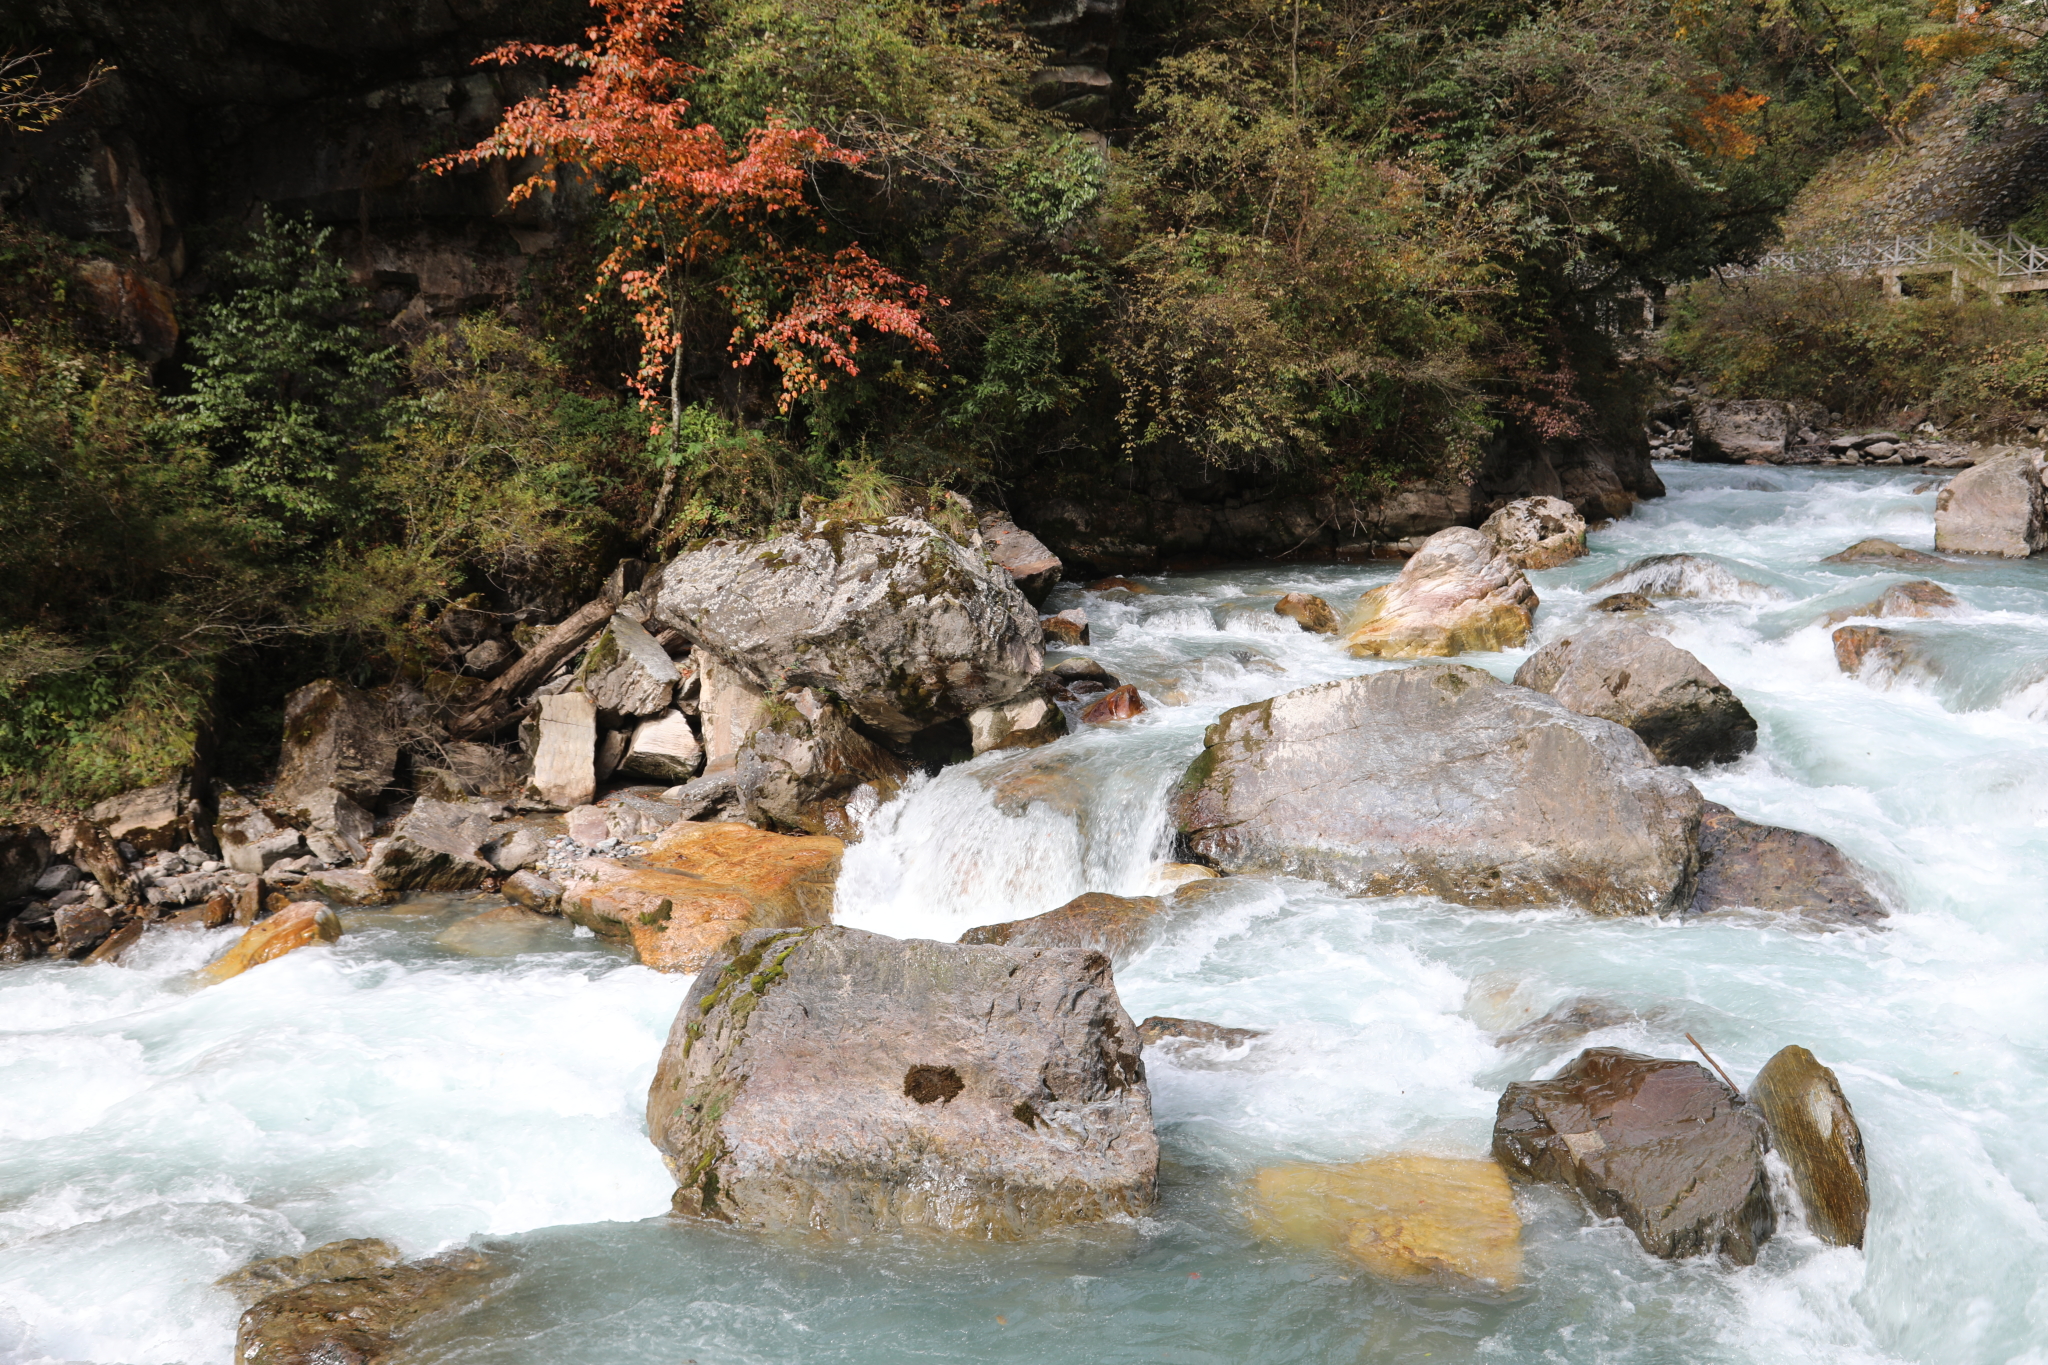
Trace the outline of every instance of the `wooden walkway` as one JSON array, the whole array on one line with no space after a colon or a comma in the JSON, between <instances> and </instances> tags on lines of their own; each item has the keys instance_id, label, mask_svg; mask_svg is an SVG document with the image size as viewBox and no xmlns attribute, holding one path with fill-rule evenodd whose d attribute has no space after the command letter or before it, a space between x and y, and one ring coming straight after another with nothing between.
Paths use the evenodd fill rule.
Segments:
<instances>
[{"instance_id":1,"label":"wooden walkway","mask_svg":"<svg viewBox=\"0 0 2048 1365\"><path fill-rule=\"evenodd\" d=\"M2011 233L1992 241L1962 228L1939 228L1925 234L1824 248L1793 249L1767 254L1753 265L1721 267L1720 274L1731 278L1794 274L1829 274L1881 278L1890 297L1906 297L1905 279L1947 276L1950 297L1961 302L1968 288L1976 288L2002 304L2009 295L2048 289L2048 250Z\"/></svg>"}]
</instances>

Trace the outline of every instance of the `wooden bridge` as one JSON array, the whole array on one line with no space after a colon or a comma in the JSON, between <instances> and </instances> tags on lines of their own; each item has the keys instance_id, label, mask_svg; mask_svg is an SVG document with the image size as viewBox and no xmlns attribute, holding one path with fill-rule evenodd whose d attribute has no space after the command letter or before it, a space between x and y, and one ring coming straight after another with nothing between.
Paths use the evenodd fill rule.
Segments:
<instances>
[{"instance_id":1,"label":"wooden bridge","mask_svg":"<svg viewBox=\"0 0 2048 1365\"><path fill-rule=\"evenodd\" d=\"M1836 246L1786 250L1767 254L1752 265L1722 267L1719 273L1726 277L1753 277L1790 274L1825 274L1880 278L1891 298L1906 297L1906 278L1947 276L1950 298L1961 301L1972 286L2002 304L2008 295L2048 289L2048 250L2010 232L1995 241L1961 228L1938 228L1925 234Z\"/></svg>"}]
</instances>

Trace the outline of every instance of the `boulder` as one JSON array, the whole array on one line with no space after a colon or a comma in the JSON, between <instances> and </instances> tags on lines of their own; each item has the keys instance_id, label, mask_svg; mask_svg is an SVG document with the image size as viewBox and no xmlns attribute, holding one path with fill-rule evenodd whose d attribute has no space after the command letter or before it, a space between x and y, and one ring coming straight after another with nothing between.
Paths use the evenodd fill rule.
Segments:
<instances>
[{"instance_id":1,"label":"boulder","mask_svg":"<svg viewBox=\"0 0 2048 1365\"><path fill-rule=\"evenodd\" d=\"M706 773L732 769L740 749L768 719L768 697L735 672L707 656L701 660L700 722Z\"/></svg>"},{"instance_id":2,"label":"boulder","mask_svg":"<svg viewBox=\"0 0 2048 1365\"><path fill-rule=\"evenodd\" d=\"M1035 607L1042 602L1060 580L1063 572L1063 562L1034 536L1018 527L1007 516L997 512L989 512L980 517L979 528L984 548L995 563L1008 574L1029 603Z\"/></svg>"},{"instance_id":3,"label":"boulder","mask_svg":"<svg viewBox=\"0 0 2048 1365\"><path fill-rule=\"evenodd\" d=\"M920 520L897 518L871 525L827 520L765 542L714 541L671 562L659 584L658 613L764 693L807 687L828 690L862 723L895 742L907 741L915 732L1016 696L1042 668L1042 645L1034 611L1008 574Z\"/></svg>"},{"instance_id":4,"label":"boulder","mask_svg":"<svg viewBox=\"0 0 2048 1365\"><path fill-rule=\"evenodd\" d=\"M52 844L48 834L39 827L23 824L0 825L0 903L16 900L31 894L50 863Z\"/></svg>"},{"instance_id":5,"label":"boulder","mask_svg":"<svg viewBox=\"0 0 2048 1365\"><path fill-rule=\"evenodd\" d=\"M686 782L697 775L704 766L704 749L688 719L680 710L672 709L639 723L633 730L619 772L670 786Z\"/></svg>"},{"instance_id":6,"label":"boulder","mask_svg":"<svg viewBox=\"0 0 2048 1365\"><path fill-rule=\"evenodd\" d=\"M672 659L639 622L624 613L615 614L585 656L577 671L577 686L594 701L600 725L615 729L638 718L659 715L671 706L680 674Z\"/></svg>"},{"instance_id":7,"label":"boulder","mask_svg":"<svg viewBox=\"0 0 2048 1365\"><path fill-rule=\"evenodd\" d=\"M83 961L88 965L119 965L126 952L140 941L150 926L148 921L140 918L132 918L112 931L105 939L84 956Z\"/></svg>"},{"instance_id":8,"label":"boulder","mask_svg":"<svg viewBox=\"0 0 2048 1365\"><path fill-rule=\"evenodd\" d=\"M726 941L744 930L812 927L829 922L844 846L836 837L779 835L736 823L681 823L639 855L621 858L584 858L561 879L561 912L604 937L631 940L642 964L664 971L695 971Z\"/></svg>"},{"instance_id":9,"label":"boulder","mask_svg":"<svg viewBox=\"0 0 2048 1365\"><path fill-rule=\"evenodd\" d=\"M856 1236L913 1227L995 1241L1025 1237L1056 1226L1144 1215L1155 1204L1158 1151L1137 1030L1117 998L1107 959L1095 952L898 940L843 927L751 932L730 943L700 972L678 1014L649 1092L648 1130L679 1184L674 1209L752 1227Z\"/></svg>"},{"instance_id":10,"label":"boulder","mask_svg":"<svg viewBox=\"0 0 2048 1365\"><path fill-rule=\"evenodd\" d=\"M385 701L334 679L321 679L298 689L286 699L281 765L272 799L285 807L326 789L339 792L360 807L372 808L392 783L399 754L399 743Z\"/></svg>"},{"instance_id":11,"label":"boulder","mask_svg":"<svg viewBox=\"0 0 2048 1365\"><path fill-rule=\"evenodd\" d=\"M1700 914L1736 908L1799 915L1825 924L1873 924L1888 917L1857 865L1830 842L1805 832L1750 822L1717 803L1704 804L1699 836L1700 866L1691 913Z\"/></svg>"},{"instance_id":12,"label":"boulder","mask_svg":"<svg viewBox=\"0 0 2048 1365\"><path fill-rule=\"evenodd\" d=\"M1086 657L1075 657L1062 660L1047 670L1047 676L1058 683L1069 686L1082 683L1096 684L1101 690L1109 690L1121 685L1120 680L1097 661Z\"/></svg>"},{"instance_id":13,"label":"boulder","mask_svg":"<svg viewBox=\"0 0 2048 1365\"><path fill-rule=\"evenodd\" d=\"M2043 486L2044 471L2041 456L2012 454L1985 461L1957 475L1937 497L1935 521L1935 547L1942 552L2020 558L2030 557L2048 546L2048 490Z\"/></svg>"},{"instance_id":14,"label":"boulder","mask_svg":"<svg viewBox=\"0 0 2048 1365\"><path fill-rule=\"evenodd\" d=\"M1512 565L1527 571L1555 568L1586 553L1586 521L1569 503L1554 497L1538 496L1519 499L1497 510L1478 529Z\"/></svg>"},{"instance_id":15,"label":"boulder","mask_svg":"<svg viewBox=\"0 0 2048 1365\"><path fill-rule=\"evenodd\" d=\"M1316 634L1337 634L1340 628L1340 621L1328 602L1318 596L1290 591L1279 598L1274 607L1275 614L1294 620L1301 629Z\"/></svg>"},{"instance_id":16,"label":"boulder","mask_svg":"<svg viewBox=\"0 0 2048 1365\"><path fill-rule=\"evenodd\" d=\"M520 658L520 650L514 643L503 638L490 638L482 641L461 654L461 666L464 673L478 678L495 679Z\"/></svg>"},{"instance_id":17,"label":"boulder","mask_svg":"<svg viewBox=\"0 0 2048 1365\"><path fill-rule=\"evenodd\" d=\"M1174 1040L1190 1044L1218 1044L1228 1047L1240 1046L1266 1034L1264 1030L1228 1027L1206 1021L1168 1016L1149 1016L1139 1026L1140 1038L1146 1047L1157 1046Z\"/></svg>"},{"instance_id":18,"label":"boulder","mask_svg":"<svg viewBox=\"0 0 2048 1365\"><path fill-rule=\"evenodd\" d=\"M1083 722L1093 724L1107 723L1131 719L1143 713L1146 708L1135 686L1126 684L1112 689L1086 706L1079 717Z\"/></svg>"},{"instance_id":19,"label":"boulder","mask_svg":"<svg viewBox=\"0 0 2048 1365\"><path fill-rule=\"evenodd\" d=\"M892 796L911 771L905 762L857 730L833 702L814 688L798 688L772 701L766 723L754 731L736 757L736 776L741 802L751 822L810 833L852 836L855 828L846 808L861 789L872 788L883 800Z\"/></svg>"},{"instance_id":20,"label":"boulder","mask_svg":"<svg viewBox=\"0 0 2048 1365\"><path fill-rule=\"evenodd\" d=\"M317 901L293 902L250 928L227 953L202 970L201 976L210 983L221 982L297 949L318 943L332 943L342 936L343 928L339 919L327 905Z\"/></svg>"},{"instance_id":21,"label":"boulder","mask_svg":"<svg viewBox=\"0 0 2048 1365\"><path fill-rule=\"evenodd\" d=\"M1324 879L1356 895L1424 894L1475 906L1574 905L1600 915L1662 914L1690 904L1701 798L1679 772L1658 765L1639 739L1617 724L1570 711L1551 698L1465 666L1428 664L1317 685L1223 713L1172 798L1173 813L1187 849L1226 871L1264 871Z\"/></svg>"},{"instance_id":22,"label":"boulder","mask_svg":"<svg viewBox=\"0 0 2048 1365\"><path fill-rule=\"evenodd\" d=\"M420 798L379 845L364 869L379 885L389 891L452 891L478 887L497 872L479 850L490 838L490 816L472 807Z\"/></svg>"},{"instance_id":23,"label":"boulder","mask_svg":"<svg viewBox=\"0 0 2048 1365\"><path fill-rule=\"evenodd\" d=\"M1087 585L1087 590L1095 592L1122 591L1135 595L1155 595L1158 590L1150 586L1119 575L1099 579Z\"/></svg>"},{"instance_id":24,"label":"boulder","mask_svg":"<svg viewBox=\"0 0 2048 1365\"><path fill-rule=\"evenodd\" d=\"M1504 1291L1522 1283L1521 1224L1508 1181L1495 1161L1403 1154L1344 1164L1293 1163L1259 1170L1252 1183L1252 1220L1255 1231L1270 1239L1345 1255L1378 1277L1398 1282L1448 1279L1482 1284Z\"/></svg>"},{"instance_id":25,"label":"boulder","mask_svg":"<svg viewBox=\"0 0 2048 1365\"><path fill-rule=\"evenodd\" d=\"M1085 612L1077 607L1052 615L1041 617L1039 623L1043 640L1052 645L1068 647L1080 647L1090 643L1089 621Z\"/></svg>"},{"instance_id":26,"label":"boulder","mask_svg":"<svg viewBox=\"0 0 2048 1365\"><path fill-rule=\"evenodd\" d=\"M1491 539L1468 527L1452 527L1432 535L1407 563L1394 581L1362 595L1345 629L1352 654L1362 657L1409 658L1445 656L1475 650L1516 648L1527 636L1538 599L1520 569L1496 550Z\"/></svg>"},{"instance_id":27,"label":"boulder","mask_svg":"<svg viewBox=\"0 0 2048 1365\"><path fill-rule=\"evenodd\" d=\"M532 827L523 825L501 835L496 841L479 849L482 855L499 873L510 874L531 866L544 856L547 846L547 837Z\"/></svg>"},{"instance_id":28,"label":"boulder","mask_svg":"<svg viewBox=\"0 0 2048 1365\"><path fill-rule=\"evenodd\" d=\"M567 692L539 698L538 733L530 789L540 800L562 809L592 802L596 793L597 714L593 699L582 693Z\"/></svg>"},{"instance_id":29,"label":"boulder","mask_svg":"<svg viewBox=\"0 0 2048 1365\"><path fill-rule=\"evenodd\" d=\"M1838 668L1844 673L1881 687L1889 687L1902 673L1934 673L1938 669L1909 634L1892 629L1874 626L1846 625L1833 630L1831 640Z\"/></svg>"},{"instance_id":30,"label":"boulder","mask_svg":"<svg viewBox=\"0 0 2048 1365\"><path fill-rule=\"evenodd\" d=\"M1018 698L973 712L968 719L972 749L977 754L991 751L1040 747L1068 734L1067 717L1042 687L1033 687Z\"/></svg>"},{"instance_id":31,"label":"boulder","mask_svg":"<svg viewBox=\"0 0 2048 1365\"><path fill-rule=\"evenodd\" d=\"M1831 625L1857 618L1903 617L1924 619L1948 614L1959 609L1962 604L1948 590L1930 581L1916 580L1890 585L1876 600L1857 606L1838 609L1828 614L1822 624Z\"/></svg>"},{"instance_id":32,"label":"boulder","mask_svg":"<svg viewBox=\"0 0 2048 1365\"><path fill-rule=\"evenodd\" d=\"M55 940L48 950L50 957L74 960L85 956L102 943L114 931L115 921L110 911L86 903L63 905L53 912Z\"/></svg>"},{"instance_id":33,"label":"boulder","mask_svg":"<svg viewBox=\"0 0 2048 1365\"><path fill-rule=\"evenodd\" d=\"M1681 553L1646 556L1591 586L1590 591L1613 590L1616 594L1635 593L1651 598L1678 598L1727 601L1764 600L1776 595L1768 587L1743 579L1725 566L1708 557Z\"/></svg>"},{"instance_id":34,"label":"boulder","mask_svg":"<svg viewBox=\"0 0 2048 1365\"><path fill-rule=\"evenodd\" d=\"M342 857L323 859L327 861L359 860L367 856L368 845L374 834L375 818L370 812L345 794L333 788L326 788L307 793L300 793L287 814L311 835L324 837Z\"/></svg>"},{"instance_id":35,"label":"boulder","mask_svg":"<svg viewBox=\"0 0 2048 1365\"><path fill-rule=\"evenodd\" d=\"M480 1303L508 1278L511 1268L499 1258L464 1247L419 1261L385 1267L366 1262L337 1278L324 1278L266 1295L246 1310L238 1326L234 1359L241 1365L378 1365L408 1356L408 1340L426 1326L443 1323Z\"/></svg>"},{"instance_id":36,"label":"boulder","mask_svg":"<svg viewBox=\"0 0 2048 1365\"><path fill-rule=\"evenodd\" d=\"M1620 614L1633 614L1655 610L1655 604L1645 595L1639 592L1623 592L1606 596L1593 603L1590 610L1597 612Z\"/></svg>"},{"instance_id":37,"label":"boulder","mask_svg":"<svg viewBox=\"0 0 2048 1365\"><path fill-rule=\"evenodd\" d=\"M1932 555L1905 547L1885 539L1869 538L1858 542L1835 554L1824 558L1819 562L1831 564L1878 564L1901 567L1937 566L1949 562Z\"/></svg>"},{"instance_id":38,"label":"boulder","mask_svg":"<svg viewBox=\"0 0 2048 1365\"><path fill-rule=\"evenodd\" d=\"M97 825L87 820L78 820L66 827L50 845L50 852L70 859L79 868L92 877L109 898L116 902L124 902L137 898L137 888L127 869L127 864L113 839Z\"/></svg>"},{"instance_id":39,"label":"boulder","mask_svg":"<svg viewBox=\"0 0 2048 1365\"><path fill-rule=\"evenodd\" d=\"M1620 625L1561 638L1530 656L1513 675L1515 684L1548 694L1576 713L1614 721L1639 735L1659 763L1695 767L1731 762L1757 747L1757 724L1742 703L1699 659L1639 625Z\"/></svg>"},{"instance_id":40,"label":"boulder","mask_svg":"<svg viewBox=\"0 0 2048 1365\"><path fill-rule=\"evenodd\" d=\"M1810 1229L1824 1241L1837 1246L1862 1247L1870 1204L1867 1165L1859 1126L1834 1073L1804 1048L1793 1044L1776 1053L1752 1081L1749 1100L1767 1124L1772 1147L1787 1163L1804 1207Z\"/></svg>"},{"instance_id":41,"label":"boulder","mask_svg":"<svg viewBox=\"0 0 2048 1365\"><path fill-rule=\"evenodd\" d=\"M370 906L387 904L397 899L397 893L379 883L373 874L364 869L327 869L308 871L300 885L303 890L331 905L352 906Z\"/></svg>"},{"instance_id":42,"label":"boulder","mask_svg":"<svg viewBox=\"0 0 2048 1365\"><path fill-rule=\"evenodd\" d=\"M194 840L194 803L189 783L181 777L172 782L130 791L97 803L89 809L88 817L114 840L128 843L142 853L175 849Z\"/></svg>"},{"instance_id":43,"label":"boulder","mask_svg":"<svg viewBox=\"0 0 2048 1365\"><path fill-rule=\"evenodd\" d=\"M1576 1191L1597 1217L1622 1219L1649 1253L1668 1259L1718 1253L1746 1266L1776 1228L1764 1162L1767 1139L1763 1119L1705 1067L1691 1061L1656 1059L1612 1048L1588 1049L1551 1080L1511 1084L1498 1103L1492 1152L1512 1181L1556 1184Z\"/></svg>"},{"instance_id":44,"label":"boulder","mask_svg":"<svg viewBox=\"0 0 2048 1365\"><path fill-rule=\"evenodd\" d=\"M974 945L985 944L1049 948L1085 948L1103 953L1117 961L1126 961L1148 944L1167 903L1159 897L1126 897L1091 891L1052 911L1025 919L971 928L960 936L958 943Z\"/></svg>"},{"instance_id":45,"label":"boulder","mask_svg":"<svg viewBox=\"0 0 2048 1365\"><path fill-rule=\"evenodd\" d=\"M1793 426L1787 404L1776 400L1701 400L1694 403L1692 460L1705 463L1737 463L1752 459L1775 460L1782 458Z\"/></svg>"},{"instance_id":46,"label":"boulder","mask_svg":"<svg viewBox=\"0 0 2048 1365\"><path fill-rule=\"evenodd\" d=\"M545 914L560 914L562 888L559 883L537 872L524 869L506 878L501 889L508 900L529 910Z\"/></svg>"}]
</instances>

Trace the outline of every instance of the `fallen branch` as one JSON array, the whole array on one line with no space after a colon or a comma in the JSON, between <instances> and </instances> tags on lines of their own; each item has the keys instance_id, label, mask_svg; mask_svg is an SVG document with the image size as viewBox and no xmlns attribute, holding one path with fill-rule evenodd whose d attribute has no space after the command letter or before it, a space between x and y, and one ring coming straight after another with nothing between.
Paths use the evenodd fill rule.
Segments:
<instances>
[{"instance_id":1,"label":"fallen branch","mask_svg":"<svg viewBox=\"0 0 2048 1365\"><path fill-rule=\"evenodd\" d=\"M608 622L618 602L608 594L585 605L555 626L485 690L475 705L452 724L449 732L456 738L467 738L489 730L511 718L503 703L545 680L550 673Z\"/></svg>"},{"instance_id":2,"label":"fallen branch","mask_svg":"<svg viewBox=\"0 0 2048 1365\"><path fill-rule=\"evenodd\" d=\"M1734 1093L1739 1103L1745 1099L1740 1087L1736 1085L1721 1066L1689 1032L1684 1035L1688 1040Z\"/></svg>"}]
</instances>

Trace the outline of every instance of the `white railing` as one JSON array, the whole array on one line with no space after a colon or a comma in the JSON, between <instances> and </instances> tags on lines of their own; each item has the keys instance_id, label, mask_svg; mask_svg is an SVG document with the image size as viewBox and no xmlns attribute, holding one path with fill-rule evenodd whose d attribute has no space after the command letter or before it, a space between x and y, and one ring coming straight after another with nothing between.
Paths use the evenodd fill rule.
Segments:
<instances>
[{"instance_id":1,"label":"white railing","mask_svg":"<svg viewBox=\"0 0 2048 1365\"><path fill-rule=\"evenodd\" d=\"M1718 273L1726 277L1752 277L1786 274L1890 275L1947 270L1976 278L1972 281L2001 293L2000 287L2023 283L2048 285L2048 250L2010 232L1993 241L1963 228L1938 228L1922 234L1826 246L1786 249L1765 254L1752 264L1723 266Z\"/></svg>"}]
</instances>

